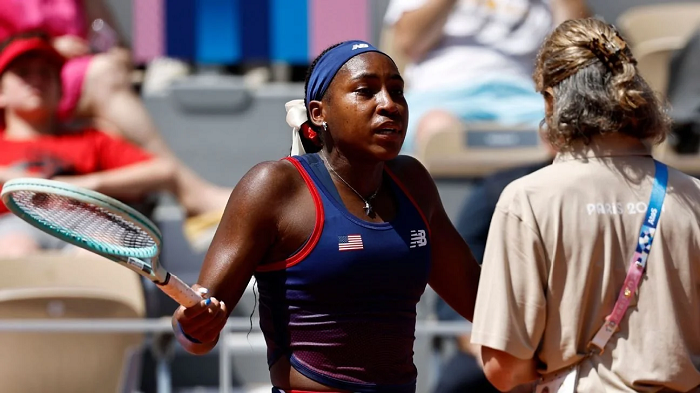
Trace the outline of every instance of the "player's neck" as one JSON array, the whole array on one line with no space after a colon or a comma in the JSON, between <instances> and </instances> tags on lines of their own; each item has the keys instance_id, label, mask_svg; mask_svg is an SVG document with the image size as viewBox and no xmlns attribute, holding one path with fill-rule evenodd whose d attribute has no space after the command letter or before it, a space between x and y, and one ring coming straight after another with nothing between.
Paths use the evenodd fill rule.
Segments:
<instances>
[{"instance_id":1,"label":"player's neck","mask_svg":"<svg viewBox=\"0 0 700 393\"><path fill-rule=\"evenodd\" d=\"M330 153L324 151L320 153L330 171L334 173L341 178L343 182L347 182L352 188L365 197L374 193L381 186L384 166L384 162L365 162L359 161L351 163L346 157L337 151Z\"/></svg>"},{"instance_id":2,"label":"player's neck","mask_svg":"<svg viewBox=\"0 0 700 393\"><path fill-rule=\"evenodd\" d=\"M26 139L33 139L45 135L50 135L55 133L56 123L53 116L36 116L32 117L26 116L21 116L11 111L7 111L5 115L5 130L4 137L7 139L21 140Z\"/></svg>"}]
</instances>

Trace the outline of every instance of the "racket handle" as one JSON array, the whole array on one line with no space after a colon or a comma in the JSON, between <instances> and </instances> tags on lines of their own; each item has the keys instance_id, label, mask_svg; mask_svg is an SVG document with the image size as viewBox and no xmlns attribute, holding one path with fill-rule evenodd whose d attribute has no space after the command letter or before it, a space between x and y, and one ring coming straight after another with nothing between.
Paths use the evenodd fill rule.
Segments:
<instances>
[{"instance_id":1,"label":"racket handle","mask_svg":"<svg viewBox=\"0 0 700 393\"><path fill-rule=\"evenodd\" d=\"M160 289L182 306L191 307L203 300L202 296L176 276L172 274L168 273L165 284L158 284Z\"/></svg>"}]
</instances>

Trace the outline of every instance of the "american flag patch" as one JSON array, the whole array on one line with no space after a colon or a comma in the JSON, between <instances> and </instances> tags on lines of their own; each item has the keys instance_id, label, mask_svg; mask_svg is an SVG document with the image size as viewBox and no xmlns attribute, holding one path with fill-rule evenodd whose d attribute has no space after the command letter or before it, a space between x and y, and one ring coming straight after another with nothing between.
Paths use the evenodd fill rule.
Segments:
<instances>
[{"instance_id":1,"label":"american flag patch","mask_svg":"<svg viewBox=\"0 0 700 393\"><path fill-rule=\"evenodd\" d=\"M339 251L359 250L363 250L363 243L361 235L349 235L345 236L338 236L339 246Z\"/></svg>"}]
</instances>

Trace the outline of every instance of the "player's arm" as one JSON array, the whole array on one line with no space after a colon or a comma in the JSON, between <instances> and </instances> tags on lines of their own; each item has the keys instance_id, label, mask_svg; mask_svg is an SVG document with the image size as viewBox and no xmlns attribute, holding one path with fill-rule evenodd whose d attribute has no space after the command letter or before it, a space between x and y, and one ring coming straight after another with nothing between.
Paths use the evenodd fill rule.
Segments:
<instances>
[{"instance_id":1,"label":"player's arm","mask_svg":"<svg viewBox=\"0 0 700 393\"><path fill-rule=\"evenodd\" d=\"M402 156L396 161L401 161L401 174L413 196L425 214L431 231L430 238L432 253L431 270L429 280L430 285L452 308L469 321L473 318L475 301L479 282L480 268L466 243L455 228L444 210L437 188L432 178L425 168L416 160L410 157Z\"/></svg>"},{"instance_id":2,"label":"player's arm","mask_svg":"<svg viewBox=\"0 0 700 393\"><path fill-rule=\"evenodd\" d=\"M257 266L270 251L278 237L279 218L294 188L292 172L296 170L285 161L261 163L249 171L234 188L222 218L204 261L197 284L208 289L208 295L222 305L218 307L212 306L204 309L200 307L189 309L181 307L176 311L174 317L187 335L203 343L195 348L186 348L194 353L205 353L217 343L219 333L225 324L231 309L241 298Z\"/></svg>"}]
</instances>

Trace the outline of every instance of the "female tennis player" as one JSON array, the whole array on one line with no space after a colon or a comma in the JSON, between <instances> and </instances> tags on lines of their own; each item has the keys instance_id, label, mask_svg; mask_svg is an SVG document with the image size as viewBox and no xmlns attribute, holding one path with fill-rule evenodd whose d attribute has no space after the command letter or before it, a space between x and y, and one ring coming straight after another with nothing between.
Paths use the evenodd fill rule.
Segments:
<instances>
[{"instance_id":1,"label":"female tennis player","mask_svg":"<svg viewBox=\"0 0 700 393\"><path fill-rule=\"evenodd\" d=\"M307 391L312 392L415 392L417 371L412 361L417 304L428 283L462 316L471 321L480 271L468 247L446 215L433 180L421 164L411 157L399 156L408 121L408 109L403 94L404 83L392 59L364 41L347 41L326 50L312 63L306 82L306 111L309 121L302 128L307 148L322 146L319 152L256 165L243 177L232 193L226 211L205 260L198 282L211 296L196 307L177 309L174 315L175 332L191 353L205 353L213 347L230 311L226 305L236 305L253 273L259 285L261 327L266 339L273 392Z\"/></svg>"}]
</instances>

